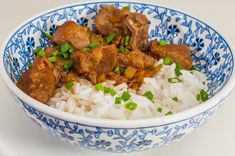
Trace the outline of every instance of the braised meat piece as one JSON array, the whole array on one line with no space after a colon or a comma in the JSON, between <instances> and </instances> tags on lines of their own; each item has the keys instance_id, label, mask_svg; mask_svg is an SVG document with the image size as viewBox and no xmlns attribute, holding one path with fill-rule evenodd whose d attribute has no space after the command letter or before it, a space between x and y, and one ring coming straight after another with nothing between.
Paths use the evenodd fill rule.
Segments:
<instances>
[{"instance_id":1,"label":"braised meat piece","mask_svg":"<svg viewBox=\"0 0 235 156\"><path fill-rule=\"evenodd\" d=\"M155 63L155 59L152 57L138 50L133 51L129 52L126 56L128 60L128 65L129 65L138 69L143 69L153 66Z\"/></svg>"},{"instance_id":2,"label":"braised meat piece","mask_svg":"<svg viewBox=\"0 0 235 156\"><path fill-rule=\"evenodd\" d=\"M25 72L23 74L19 80L18 79L17 85L20 89L33 98L41 102L46 104L48 101L50 97L54 96L56 87L56 80L53 73L53 65L45 58L41 57L37 57L32 67Z\"/></svg>"},{"instance_id":3,"label":"braised meat piece","mask_svg":"<svg viewBox=\"0 0 235 156\"><path fill-rule=\"evenodd\" d=\"M118 85L123 83L127 83L128 81L128 79L123 76L119 74L114 72L110 72L107 76L108 79L111 80L115 81L115 85Z\"/></svg>"},{"instance_id":4,"label":"braised meat piece","mask_svg":"<svg viewBox=\"0 0 235 156\"><path fill-rule=\"evenodd\" d=\"M140 49L138 50L143 51L147 50L148 46L148 19L144 15L137 13L132 13L126 10L120 10L111 5L107 5L102 9L100 10L98 15L97 15L95 24L97 29L102 35L106 36L112 33L115 33L116 37L116 41L119 41L126 36L131 36L131 38L130 45L133 50ZM120 43L115 41L114 41L116 43Z\"/></svg>"},{"instance_id":5,"label":"braised meat piece","mask_svg":"<svg viewBox=\"0 0 235 156\"><path fill-rule=\"evenodd\" d=\"M129 13L128 16L125 17L123 23L124 21L124 24L128 29L131 33L131 39L130 44L132 49L135 50L146 51L148 48L148 36L149 38L148 32L148 28L149 28L148 24L148 20L145 15L138 13Z\"/></svg>"},{"instance_id":6,"label":"braised meat piece","mask_svg":"<svg viewBox=\"0 0 235 156\"><path fill-rule=\"evenodd\" d=\"M117 62L117 57L116 59L117 53L117 49L115 45L113 43L112 45L97 47L99 48L95 48L90 52L79 51L72 53L71 58L72 59L74 63L73 67L76 72L80 74L84 74L92 83L97 83L97 79L100 75L105 74L105 75L112 71L115 66L116 66Z\"/></svg>"},{"instance_id":7,"label":"braised meat piece","mask_svg":"<svg viewBox=\"0 0 235 156\"><path fill-rule=\"evenodd\" d=\"M111 5L105 5L103 9L99 10L99 14L96 16L96 20L95 22L96 28L102 35L107 36L112 33L115 33L116 36L121 36L125 35L129 33L127 27L123 25L123 21L126 15L125 14L123 10L120 10ZM125 12L128 13L128 12L129 11Z\"/></svg>"},{"instance_id":8,"label":"braised meat piece","mask_svg":"<svg viewBox=\"0 0 235 156\"><path fill-rule=\"evenodd\" d=\"M179 45L171 44L165 46L161 46L159 45L157 40L154 40L151 45L150 50L152 54L158 55L163 58L166 57L170 57L172 58L174 62L179 64L185 69L190 69L192 66L192 59L190 54L190 50L188 46L184 44Z\"/></svg>"},{"instance_id":9,"label":"braised meat piece","mask_svg":"<svg viewBox=\"0 0 235 156\"><path fill-rule=\"evenodd\" d=\"M67 21L69 22L66 22L60 26L59 25L58 29L52 39L52 43L54 43L58 45L62 45L66 43L70 44L75 50L80 49L87 47L90 43L88 31L88 28L81 26L76 23L72 21Z\"/></svg>"}]
</instances>

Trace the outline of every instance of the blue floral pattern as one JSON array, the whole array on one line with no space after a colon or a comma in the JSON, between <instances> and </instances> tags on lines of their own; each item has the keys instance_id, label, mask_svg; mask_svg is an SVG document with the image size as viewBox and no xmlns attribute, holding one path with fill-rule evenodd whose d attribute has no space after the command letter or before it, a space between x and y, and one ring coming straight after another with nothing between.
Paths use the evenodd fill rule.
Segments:
<instances>
[{"instance_id":1,"label":"blue floral pattern","mask_svg":"<svg viewBox=\"0 0 235 156\"><path fill-rule=\"evenodd\" d=\"M38 47L42 48L50 45L49 40L42 36L42 32L47 32L52 35L56 32L58 25L66 21L71 20L75 21L80 24L95 29L94 21L99 9L106 4L111 4L119 8L129 5L132 11L145 14L151 22L149 28L150 40L155 39L159 40L164 39L171 43L180 44L184 43L189 44L194 65L201 71L205 73L207 77L208 92L211 97L220 91L230 78L234 67L234 61L231 49L221 35L212 28L204 23L186 14L170 9L154 5L131 2L104 2L88 3L84 2L84 4L80 4L69 6L48 12L41 15L26 23L14 33L4 48L4 67L12 81L16 82L22 74L28 68L28 64L34 60L34 55L33 51ZM222 100L215 106L201 113L186 119L172 123L157 126L133 128L123 128L97 127L90 125L85 125L81 123L75 123L56 118L52 116L39 111L20 99L18 101L27 114L39 124L44 129L70 143L91 149L118 152L125 152L138 151L163 146L175 141L179 140L205 123L221 105Z\"/></svg>"}]
</instances>

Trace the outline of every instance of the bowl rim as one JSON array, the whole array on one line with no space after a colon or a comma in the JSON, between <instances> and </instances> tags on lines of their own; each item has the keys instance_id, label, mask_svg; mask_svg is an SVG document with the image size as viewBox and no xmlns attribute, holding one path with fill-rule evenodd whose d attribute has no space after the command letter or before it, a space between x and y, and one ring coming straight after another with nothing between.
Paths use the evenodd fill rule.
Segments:
<instances>
[{"instance_id":1,"label":"bowl rim","mask_svg":"<svg viewBox=\"0 0 235 156\"><path fill-rule=\"evenodd\" d=\"M9 34L5 39L0 48L1 53L0 56L0 71L3 79L5 83L12 93L31 107L51 117L57 118L62 121L68 121L72 123L92 127L97 127L95 126L110 128L138 128L162 126L186 120L201 114L215 107L219 104L230 94L232 90L235 85L235 75L234 68L228 81L218 93L206 101L197 106L174 114L170 116L154 117L155 118L124 120L108 119L104 119L81 116L61 111L48 106L32 98L19 89L11 80L7 74L6 70L5 70L3 61L5 48L10 38L21 28L29 22L45 14L53 12L57 10L74 6L81 6L85 4L104 3L114 3L116 2L121 3L144 4L152 6L157 6L166 9L173 10L192 18L206 25L211 29L218 33L224 40L227 44L231 50L233 58L235 58L235 50L233 45L231 41L226 37L218 31L219 29L203 21L198 19L198 18L180 10L181 9L173 9L169 7L157 4L150 0L146 0L145 2L141 2L137 0L130 0L126 1L116 0L113 1L109 0L95 1L97 0L89 0L84 2L78 1L78 2L62 5L40 12L33 16L25 20L14 29ZM234 67L234 61L233 64Z\"/></svg>"}]
</instances>

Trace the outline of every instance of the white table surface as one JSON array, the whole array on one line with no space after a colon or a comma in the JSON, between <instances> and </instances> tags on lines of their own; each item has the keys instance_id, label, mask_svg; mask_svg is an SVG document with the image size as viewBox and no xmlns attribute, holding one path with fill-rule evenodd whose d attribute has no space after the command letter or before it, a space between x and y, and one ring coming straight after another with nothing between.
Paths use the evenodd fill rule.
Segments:
<instances>
[{"instance_id":1,"label":"white table surface","mask_svg":"<svg viewBox=\"0 0 235 156\"><path fill-rule=\"evenodd\" d=\"M0 156L72 156L79 155L88 156L95 155L110 156L114 155L145 156L169 156L173 155L182 156L223 156L235 156L235 120L235 90L233 90L232 94L226 99L224 107L218 111L214 117L206 124L194 133L188 136L181 141L159 149L155 149L148 151L131 154L115 154L85 150L65 143L45 132L30 120L26 115L13 100L10 96L8 91L1 78L0 79ZM235 0L154 0L157 4L181 10L206 21L212 24L215 28L220 30L228 38L235 44ZM78 2L74 0L68 0L64 1L60 0L40 0L36 1L28 0L0 0L0 17L1 21L0 28L0 44L10 31L20 23L29 17L41 11L67 3Z\"/></svg>"}]
</instances>

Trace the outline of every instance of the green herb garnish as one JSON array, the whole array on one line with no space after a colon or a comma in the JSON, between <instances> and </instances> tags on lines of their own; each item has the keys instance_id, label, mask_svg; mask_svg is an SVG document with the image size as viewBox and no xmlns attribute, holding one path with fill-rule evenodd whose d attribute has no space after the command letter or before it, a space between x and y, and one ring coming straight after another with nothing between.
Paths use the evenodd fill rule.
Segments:
<instances>
[{"instance_id":1,"label":"green herb garnish","mask_svg":"<svg viewBox=\"0 0 235 156\"><path fill-rule=\"evenodd\" d=\"M172 111L168 111L165 115L165 116L172 115L174 113Z\"/></svg>"},{"instance_id":2,"label":"green herb garnish","mask_svg":"<svg viewBox=\"0 0 235 156\"><path fill-rule=\"evenodd\" d=\"M130 7L129 6L125 6L121 9L124 10L125 10L129 11L130 9Z\"/></svg>"},{"instance_id":3,"label":"green herb garnish","mask_svg":"<svg viewBox=\"0 0 235 156\"><path fill-rule=\"evenodd\" d=\"M198 101L203 101L203 102L207 100L208 100L208 95L206 91L202 89L201 88L200 93L198 93L196 98L197 98Z\"/></svg>"},{"instance_id":4,"label":"green herb garnish","mask_svg":"<svg viewBox=\"0 0 235 156\"><path fill-rule=\"evenodd\" d=\"M122 47L121 47L119 49L118 47L118 52L125 54L126 53L130 51L126 48Z\"/></svg>"},{"instance_id":5,"label":"green herb garnish","mask_svg":"<svg viewBox=\"0 0 235 156\"><path fill-rule=\"evenodd\" d=\"M116 66L113 71L116 73L120 73L120 70L119 66Z\"/></svg>"},{"instance_id":6,"label":"green herb garnish","mask_svg":"<svg viewBox=\"0 0 235 156\"><path fill-rule=\"evenodd\" d=\"M66 84L66 88L67 90L71 90L73 88L74 84L74 83L75 82L71 81Z\"/></svg>"},{"instance_id":7,"label":"green herb garnish","mask_svg":"<svg viewBox=\"0 0 235 156\"><path fill-rule=\"evenodd\" d=\"M41 50L39 52L38 50L37 56L44 57L45 55L45 51Z\"/></svg>"},{"instance_id":8,"label":"green herb garnish","mask_svg":"<svg viewBox=\"0 0 235 156\"><path fill-rule=\"evenodd\" d=\"M153 95L151 91L146 91L143 96L144 96L149 99L152 103L154 103L153 99Z\"/></svg>"},{"instance_id":9,"label":"green herb garnish","mask_svg":"<svg viewBox=\"0 0 235 156\"><path fill-rule=\"evenodd\" d=\"M57 50L56 50L52 52L52 55L55 56L59 55L59 51Z\"/></svg>"},{"instance_id":10,"label":"green herb garnish","mask_svg":"<svg viewBox=\"0 0 235 156\"><path fill-rule=\"evenodd\" d=\"M60 51L63 53L67 52L71 47L68 43L63 44L60 48Z\"/></svg>"},{"instance_id":11,"label":"green herb garnish","mask_svg":"<svg viewBox=\"0 0 235 156\"><path fill-rule=\"evenodd\" d=\"M90 42L89 48L91 48L91 49L99 47L99 46L96 42L92 42L91 44Z\"/></svg>"},{"instance_id":12,"label":"green herb garnish","mask_svg":"<svg viewBox=\"0 0 235 156\"><path fill-rule=\"evenodd\" d=\"M160 107L159 106L157 110L160 114L161 113L163 109Z\"/></svg>"},{"instance_id":13,"label":"green herb garnish","mask_svg":"<svg viewBox=\"0 0 235 156\"><path fill-rule=\"evenodd\" d=\"M123 76L125 72L125 68L124 67L120 67L120 72Z\"/></svg>"},{"instance_id":14,"label":"green herb garnish","mask_svg":"<svg viewBox=\"0 0 235 156\"><path fill-rule=\"evenodd\" d=\"M115 104L121 104L121 102L122 98L120 97L116 97L115 100Z\"/></svg>"},{"instance_id":15,"label":"green herb garnish","mask_svg":"<svg viewBox=\"0 0 235 156\"><path fill-rule=\"evenodd\" d=\"M44 32L42 32L43 35L50 40L54 37L48 33Z\"/></svg>"},{"instance_id":16,"label":"green herb garnish","mask_svg":"<svg viewBox=\"0 0 235 156\"><path fill-rule=\"evenodd\" d=\"M56 62L56 57L54 56L50 57L48 59L49 62L54 63Z\"/></svg>"},{"instance_id":17,"label":"green herb garnish","mask_svg":"<svg viewBox=\"0 0 235 156\"><path fill-rule=\"evenodd\" d=\"M168 82L171 83L179 83L183 81L184 80L182 80L177 77L173 77L175 78L168 78Z\"/></svg>"},{"instance_id":18,"label":"green herb garnish","mask_svg":"<svg viewBox=\"0 0 235 156\"><path fill-rule=\"evenodd\" d=\"M162 40L157 43L161 46L165 46L169 43L165 40Z\"/></svg>"},{"instance_id":19,"label":"green herb garnish","mask_svg":"<svg viewBox=\"0 0 235 156\"><path fill-rule=\"evenodd\" d=\"M95 88L99 91L104 91L105 87L103 84L99 83L95 85Z\"/></svg>"},{"instance_id":20,"label":"green herb garnish","mask_svg":"<svg viewBox=\"0 0 235 156\"><path fill-rule=\"evenodd\" d=\"M111 43L114 39L115 38L115 34L113 33L112 33L108 35L107 40L106 38L107 43Z\"/></svg>"},{"instance_id":21,"label":"green herb garnish","mask_svg":"<svg viewBox=\"0 0 235 156\"><path fill-rule=\"evenodd\" d=\"M193 64L192 67L191 66L190 70L198 70Z\"/></svg>"},{"instance_id":22,"label":"green herb garnish","mask_svg":"<svg viewBox=\"0 0 235 156\"><path fill-rule=\"evenodd\" d=\"M30 63L29 65L28 63L28 68L32 68L33 64L34 63Z\"/></svg>"},{"instance_id":23,"label":"green herb garnish","mask_svg":"<svg viewBox=\"0 0 235 156\"><path fill-rule=\"evenodd\" d=\"M128 46L131 38L130 36L126 36L124 40L124 45L127 46Z\"/></svg>"},{"instance_id":24,"label":"green herb garnish","mask_svg":"<svg viewBox=\"0 0 235 156\"><path fill-rule=\"evenodd\" d=\"M131 96L128 92L124 91L122 95L121 96L122 100L125 101L129 100Z\"/></svg>"},{"instance_id":25,"label":"green herb garnish","mask_svg":"<svg viewBox=\"0 0 235 156\"><path fill-rule=\"evenodd\" d=\"M72 60L68 60L64 62L66 63L63 64L63 70L67 72L70 70L73 64L73 61Z\"/></svg>"},{"instance_id":26,"label":"green herb garnish","mask_svg":"<svg viewBox=\"0 0 235 156\"><path fill-rule=\"evenodd\" d=\"M167 65L171 65L172 63L173 62L171 57L164 57L163 60L163 64Z\"/></svg>"},{"instance_id":27,"label":"green herb garnish","mask_svg":"<svg viewBox=\"0 0 235 156\"><path fill-rule=\"evenodd\" d=\"M125 108L132 111L136 109L138 105L136 103L132 102L129 102L125 104Z\"/></svg>"},{"instance_id":28,"label":"green herb garnish","mask_svg":"<svg viewBox=\"0 0 235 156\"><path fill-rule=\"evenodd\" d=\"M179 100L177 97L173 97L172 100L176 102L180 101Z\"/></svg>"},{"instance_id":29,"label":"green herb garnish","mask_svg":"<svg viewBox=\"0 0 235 156\"><path fill-rule=\"evenodd\" d=\"M182 75L181 71L180 73L181 67L181 65L180 64L176 64L175 70L174 70L177 77L180 75Z\"/></svg>"},{"instance_id":30,"label":"green herb garnish","mask_svg":"<svg viewBox=\"0 0 235 156\"><path fill-rule=\"evenodd\" d=\"M103 42L104 40L101 36L99 39L100 42Z\"/></svg>"},{"instance_id":31,"label":"green herb garnish","mask_svg":"<svg viewBox=\"0 0 235 156\"><path fill-rule=\"evenodd\" d=\"M104 89L104 93L109 93L113 96L117 95L116 94L116 91L113 89L109 87L105 87Z\"/></svg>"},{"instance_id":32,"label":"green herb garnish","mask_svg":"<svg viewBox=\"0 0 235 156\"><path fill-rule=\"evenodd\" d=\"M87 52L91 51L91 48L83 48L83 51Z\"/></svg>"}]
</instances>

